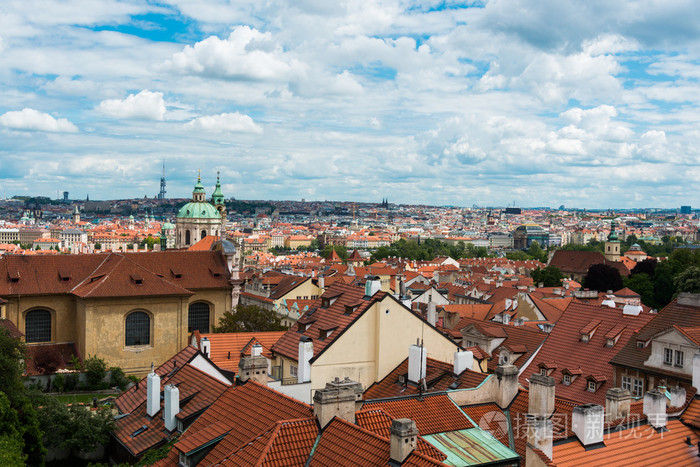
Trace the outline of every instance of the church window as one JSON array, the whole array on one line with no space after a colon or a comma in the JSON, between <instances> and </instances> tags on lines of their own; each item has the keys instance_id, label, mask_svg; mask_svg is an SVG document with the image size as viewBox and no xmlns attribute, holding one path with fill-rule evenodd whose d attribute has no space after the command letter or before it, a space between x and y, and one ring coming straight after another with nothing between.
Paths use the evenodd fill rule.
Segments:
<instances>
[{"instance_id":1,"label":"church window","mask_svg":"<svg viewBox=\"0 0 700 467\"><path fill-rule=\"evenodd\" d=\"M190 230L186 230L185 235L185 243L186 245L190 245L191 241L191 235Z\"/></svg>"},{"instance_id":2,"label":"church window","mask_svg":"<svg viewBox=\"0 0 700 467\"><path fill-rule=\"evenodd\" d=\"M127 346L150 345L150 318L148 314L140 311L130 313L126 318L125 335L125 345Z\"/></svg>"},{"instance_id":3,"label":"church window","mask_svg":"<svg viewBox=\"0 0 700 467\"><path fill-rule=\"evenodd\" d=\"M210 312L210 308L208 304L203 302L196 302L189 305L188 312L188 332L198 331L202 333L209 333Z\"/></svg>"},{"instance_id":4,"label":"church window","mask_svg":"<svg viewBox=\"0 0 700 467\"><path fill-rule=\"evenodd\" d=\"M45 309L38 309L27 312L25 319L25 338L27 343L50 342L51 340L51 323L52 319L50 311Z\"/></svg>"}]
</instances>

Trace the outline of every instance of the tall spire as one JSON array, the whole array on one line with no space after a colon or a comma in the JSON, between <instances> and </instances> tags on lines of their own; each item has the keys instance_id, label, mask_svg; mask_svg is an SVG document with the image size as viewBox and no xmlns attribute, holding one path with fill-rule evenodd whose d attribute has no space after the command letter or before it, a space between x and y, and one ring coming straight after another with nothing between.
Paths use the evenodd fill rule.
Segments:
<instances>
[{"instance_id":1,"label":"tall spire","mask_svg":"<svg viewBox=\"0 0 700 467\"><path fill-rule=\"evenodd\" d=\"M214 193L212 195L212 203L216 206L225 204L224 203L224 196L221 190L220 176L220 172L217 171L217 179Z\"/></svg>"}]
</instances>

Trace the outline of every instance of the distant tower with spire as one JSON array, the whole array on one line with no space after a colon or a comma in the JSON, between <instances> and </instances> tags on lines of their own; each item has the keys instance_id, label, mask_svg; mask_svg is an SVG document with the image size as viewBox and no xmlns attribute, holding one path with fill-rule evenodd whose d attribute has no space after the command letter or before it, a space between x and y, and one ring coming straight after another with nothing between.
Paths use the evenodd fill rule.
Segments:
<instances>
[{"instance_id":1,"label":"distant tower with spire","mask_svg":"<svg viewBox=\"0 0 700 467\"><path fill-rule=\"evenodd\" d=\"M606 242L605 243L605 256L606 260L614 262L620 261L620 243L619 238L616 232L617 222L613 219L611 223L610 233Z\"/></svg>"},{"instance_id":2,"label":"distant tower with spire","mask_svg":"<svg viewBox=\"0 0 700 467\"><path fill-rule=\"evenodd\" d=\"M166 190L165 171L165 165L163 161L163 168L162 175L160 181L160 190L158 196L157 194L157 199L161 200L165 199Z\"/></svg>"}]
</instances>

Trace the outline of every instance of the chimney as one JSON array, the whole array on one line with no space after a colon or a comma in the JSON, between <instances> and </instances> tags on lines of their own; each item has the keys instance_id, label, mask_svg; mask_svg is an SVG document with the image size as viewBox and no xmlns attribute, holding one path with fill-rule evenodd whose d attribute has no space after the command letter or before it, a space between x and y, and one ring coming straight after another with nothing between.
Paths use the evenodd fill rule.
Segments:
<instances>
[{"instance_id":1,"label":"chimney","mask_svg":"<svg viewBox=\"0 0 700 467\"><path fill-rule=\"evenodd\" d=\"M504 364L497 367L495 371L497 379L496 403L500 408L504 409L508 407L512 401L517 396L518 390L518 369L515 365L509 364Z\"/></svg>"},{"instance_id":2,"label":"chimney","mask_svg":"<svg viewBox=\"0 0 700 467\"><path fill-rule=\"evenodd\" d=\"M529 390L529 400L528 413L540 417L549 418L554 411L555 393L555 382L553 378L539 374L533 374L529 380L530 385Z\"/></svg>"},{"instance_id":3,"label":"chimney","mask_svg":"<svg viewBox=\"0 0 700 467\"><path fill-rule=\"evenodd\" d=\"M666 400L665 395L655 389L649 391L644 395L643 404L643 412L647 417L649 424L658 431L662 431L665 429L667 420L666 407Z\"/></svg>"},{"instance_id":4,"label":"chimney","mask_svg":"<svg viewBox=\"0 0 700 467\"><path fill-rule=\"evenodd\" d=\"M321 428L325 428L332 419L337 416L351 423L355 423L355 416L357 396L354 389L350 387L335 386L316 390L313 397L314 414L317 418Z\"/></svg>"},{"instance_id":5,"label":"chimney","mask_svg":"<svg viewBox=\"0 0 700 467\"><path fill-rule=\"evenodd\" d=\"M553 454L553 423L551 419L539 417L531 414L526 414L527 430L526 461L526 465L544 465L542 464L532 463L527 460L536 454L529 449L533 447L538 449L545 453L550 460Z\"/></svg>"},{"instance_id":6,"label":"chimney","mask_svg":"<svg viewBox=\"0 0 700 467\"><path fill-rule=\"evenodd\" d=\"M312 339L306 336L301 336L298 349L298 369L297 373L298 377L298 383L310 382L310 361L313 357L313 344Z\"/></svg>"},{"instance_id":7,"label":"chimney","mask_svg":"<svg viewBox=\"0 0 700 467\"><path fill-rule=\"evenodd\" d=\"M268 361L264 356L244 356L239 361L239 371L238 378L240 382L245 382L249 380L253 380L263 385L267 385Z\"/></svg>"},{"instance_id":8,"label":"chimney","mask_svg":"<svg viewBox=\"0 0 700 467\"><path fill-rule=\"evenodd\" d=\"M200 351L208 358L210 358L211 348L211 344L207 337L201 337L200 340Z\"/></svg>"},{"instance_id":9,"label":"chimney","mask_svg":"<svg viewBox=\"0 0 700 467\"><path fill-rule=\"evenodd\" d=\"M435 326L437 322L437 313L436 306L435 302L430 301L427 306L427 312L426 319L431 326Z\"/></svg>"},{"instance_id":10,"label":"chimney","mask_svg":"<svg viewBox=\"0 0 700 467\"><path fill-rule=\"evenodd\" d=\"M364 392L362 384L358 382L350 380L350 378L346 377L342 380L336 376L334 380L326 384L325 389L350 389L355 396L355 411L358 411L362 409L364 402L362 397Z\"/></svg>"},{"instance_id":11,"label":"chimney","mask_svg":"<svg viewBox=\"0 0 700 467\"><path fill-rule=\"evenodd\" d=\"M473 351L459 351L454 353L454 374L459 375L466 370L471 370L473 367Z\"/></svg>"},{"instance_id":12,"label":"chimney","mask_svg":"<svg viewBox=\"0 0 700 467\"><path fill-rule=\"evenodd\" d=\"M255 343L257 344L252 345L251 348L251 356L254 357L261 356L262 354L262 345Z\"/></svg>"},{"instance_id":13,"label":"chimney","mask_svg":"<svg viewBox=\"0 0 700 467\"><path fill-rule=\"evenodd\" d=\"M177 426L177 421L176 416L179 411L179 389L174 385L168 385L164 386L164 406L163 415L165 428L171 432L175 430Z\"/></svg>"},{"instance_id":14,"label":"chimney","mask_svg":"<svg viewBox=\"0 0 700 467\"><path fill-rule=\"evenodd\" d=\"M325 288L325 277L319 271L318 280L318 287L323 291Z\"/></svg>"},{"instance_id":15,"label":"chimney","mask_svg":"<svg viewBox=\"0 0 700 467\"><path fill-rule=\"evenodd\" d=\"M380 280L378 276L369 275L366 276L365 291L365 296L370 297L374 295L377 292L381 290L381 284Z\"/></svg>"},{"instance_id":16,"label":"chimney","mask_svg":"<svg viewBox=\"0 0 700 467\"><path fill-rule=\"evenodd\" d=\"M426 375L427 353L418 340L417 344L409 346L408 377L409 381L416 383L423 379Z\"/></svg>"},{"instance_id":17,"label":"chimney","mask_svg":"<svg viewBox=\"0 0 700 467\"><path fill-rule=\"evenodd\" d=\"M586 450L592 448L603 443L604 427L604 410L602 406L594 404L586 404L574 407L572 413L572 430Z\"/></svg>"},{"instance_id":18,"label":"chimney","mask_svg":"<svg viewBox=\"0 0 700 467\"><path fill-rule=\"evenodd\" d=\"M693 357L692 378L692 382L693 388L694 386L699 393L700 391L700 352L696 352Z\"/></svg>"},{"instance_id":19,"label":"chimney","mask_svg":"<svg viewBox=\"0 0 700 467\"><path fill-rule=\"evenodd\" d=\"M683 387L677 386L668 390L670 396L669 407L673 407L676 408L685 406L686 396L686 391Z\"/></svg>"},{"instance_id":20,"label":"chimney","mask_svg":"<svg viewBox=\"0 0 700 467\"><path fill-rule=\"evenodd\" d=\"M412 452L416 449L418 432L415 422L410 419L396 419L392 420L392 425L390 431L390 460L399 464L402 464Z\"/></svg>"},{"instance_id":21,"label":"chimney","mask_svg":"<svg viewBox=\"0 0 700 467\"><path fill-rule=\"evenodd\" d=\"M606 403L605 412L606 422L611 422L628 416L630 412L631 395L629 391L621 388L611 388L606 393Z\"/></svg>"},{"instance_id":22,"label":"chimney","mask_svg":"<svg viewBox=\"0 0 700 467\"><path fill-rule=\"evenodd\" d=\"M157 413L160 408L160 376L154 372L153 363L152 365L151 372L147 376L147 415L152 418Z\"/></svg>"}]
</instances>

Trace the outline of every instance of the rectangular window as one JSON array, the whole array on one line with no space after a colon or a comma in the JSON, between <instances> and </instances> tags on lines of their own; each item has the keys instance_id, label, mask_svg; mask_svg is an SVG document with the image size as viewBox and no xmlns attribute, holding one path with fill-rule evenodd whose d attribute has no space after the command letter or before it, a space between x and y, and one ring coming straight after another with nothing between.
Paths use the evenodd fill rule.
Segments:
<instances>
[{"instance_id":1,"label":"rectangular window","mask_svg":"<svg viewBox=\"0 0 700 467\"><path fill-rule=\"evenodd\" d=\"M571 382L571 376L567 374L566 373L563 377L563 380L564 384L569 385Z\"/></svg>"},{"instance_id":2,"label":"rectangular window","mask_svg":"<svg viewBox=\"0 0 700 467\"><path fill-rule=\"evenodd\" d=\"M547 376L547 369L545 368L541 368L540 370L540 374L544 376Z\"/></svg>"},{"instance_id":3,"label":"rectangular window","mask_svg":"<svg viewBox=\"0 0 700 467\"><path fill-rule=\"evenodd\" d=\"M628 376L622 376L621 388L628 391L632 392L632 378Z\"/></svg>"},{"instance_id":4,"label":"rectangular window","mask_svg":"<svg viewBox=\"0 0 700 467\"><path fill-rule=\"evenodd\" d=\"M290 376L293 377L297 377L298 375L298 367L295 365L290 365Z\"/></svg>"},{"instance_id":5,"label":"rectangular window","mask_svg":"<svg viewBox=\"0 0 700 467\"><path fill-rule=\"evenodd\" d=\"M664 352L664 364L671 365L673 364L673 350L665 347Z\"/></svg>"},{"instance_id":6,"label":"rectangular window","mask_svg":"<svg viewBox=\"0 0 700 467\"><path fill-rule=\"evenodd\" d=\"M591 381L593 380L589 381L588 380L587 390L591 392L595 392L596 390L596 385L595 381Z\"/></svg>"},{"instance_id":7,"label":"rectangular window","mask_svg":"<svg viewBox=\"0 0 700 467\"><path fill-rule=\"evenodd\" d=\"M640 397L642 396L644 392L643 384L643 380L638 378L633 378L633 388L631 392L634 397Z\"/></svg>"},{"instance_id":8,"label":"rectangular window","mask_svg":"<svg viewBox=\"0 0 700 467\"><path fill-rule=\"evenodd\" d=\"M684 352L676 350L675 353L675 366L682 367L683 367L684 363Z\"/></svg>"}]
</instances>

